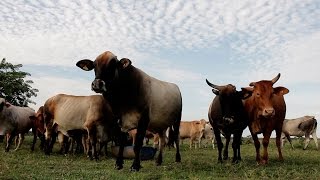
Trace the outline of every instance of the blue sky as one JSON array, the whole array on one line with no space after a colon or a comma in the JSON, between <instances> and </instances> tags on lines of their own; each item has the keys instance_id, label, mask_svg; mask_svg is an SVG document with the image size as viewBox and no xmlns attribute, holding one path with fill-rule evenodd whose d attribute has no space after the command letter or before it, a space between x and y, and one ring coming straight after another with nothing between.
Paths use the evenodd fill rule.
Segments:
<instances>
[{"instance_id":1,"label":"blue sky","mask_svg":"<svg viewBox=\"0 0 320 180\"><path fill-rule=\"evenodd\" d=\"M205 82L206 78L217 85L234 84L238 89L248 86L250 82L273 78L280 72L281 76L275 86L286 86L291 92L285 96L287 107L287 118L294 118L305 115L313 115L320 118L320 96L318 92L320 85L320 11L320 0L288 1L279 0L261 1L251 0L247 1L229 0L169 1L165 0L145 1L137 1L133 0L123 1L88 0L70 1L43 0L23 1L1 0L0 5L0 55L12 63L20 63L24 65L23 70L31 73L34 86L40 91L37 97L32 99L38 104L30 106L36 109L48 98L58 93L64 93L76 95L86 95L95 94L90 89L90 84L94 77L93 72L85 72L74 66L78 60L86 58L94 59L101 53L107 50L112 52L120 58L126 57L132 60L133 64L147 73L159 79L176 83L180 87L183 98L183 120L206 119L209 105L214 96Z\"/></svg>"}]
</instances>

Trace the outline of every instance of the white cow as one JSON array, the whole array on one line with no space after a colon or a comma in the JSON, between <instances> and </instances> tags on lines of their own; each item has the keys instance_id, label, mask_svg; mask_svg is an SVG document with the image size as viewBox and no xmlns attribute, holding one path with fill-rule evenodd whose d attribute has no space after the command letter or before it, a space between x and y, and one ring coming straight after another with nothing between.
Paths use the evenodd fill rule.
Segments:
<instances>
[{"instance_id":1,"label":"white cow","mask_svg":"<svg viewBox=\"0 0 320 180\"><path fill-rule=\"evenodd\" d=\"M15 150L17 150L21 145L24 139L24 134L28 132L32 127L33 129L33 122L29 117L35 115L35 111L32 109L28 107L20 107L9 104L11 103L6 102L4 98L0 98L0 135L5 135L7 136L6 141L7 142L5 150L7 152L9 151L10 145L13 140L14 137L18 135L19 137L19 141L17 145ZM33 144L32 149L34 148L34 142ZM34 133L34 139L36 138Z\"/></svg>"},{"instance_id":2,"label":"white cow","mask_svg":"<svg viewBox=\"0 0 320 180\"><path fill-rule=\"evenodd\" d=\"M304 150L306 149L310 141L310 137L309 137L311 134L315 142L316 147L318 150L318 145L316 132L317 128L317 121L314 116L304 116L299 118L293 119L285 119L284 123L283 124L281 141L281 147L283 147L283 144L286 136L291 145L292 149L294 148L292 144L290 136L296 136L300 137L305 136L304 146Z\"/></svg>"}]
</instances>

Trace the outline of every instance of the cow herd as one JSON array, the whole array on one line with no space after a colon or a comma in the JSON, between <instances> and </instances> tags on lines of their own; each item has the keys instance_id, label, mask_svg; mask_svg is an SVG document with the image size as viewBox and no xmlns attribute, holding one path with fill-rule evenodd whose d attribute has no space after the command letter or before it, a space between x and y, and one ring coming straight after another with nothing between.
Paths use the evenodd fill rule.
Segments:
<instances>
[{"instance_id":1,"label":"cow herd","mask_svg":"<svg viewBox=\"0 0 320 180\"><path fill-rule=\"evenodd\" d=\"M256 161L260 164L268 164L268 149L269 141L272 131L276 131L276 144L278 152L279 160L283 160L281 148L286 137L291 144L290 136L306 136L304 150L308 145L311 134L318 148L316 132L317 123L314 116L307 116L290 120L285 120L286 110L284 95L290 92L286 87L274 87L275 83L280 79L280 74L270 80L263 80L249 83L249 87L245 87L238 91L234 85L216 85L206 80L215 96L209 108L208 114L209 122L204 120L192 121L181 121L182 105L182 98L179 87L175 84L159 80L150 76L141 70L133 66L131 60L124 58L120 60L109 50L96 57L95 61L84 59L77 62L76 66L86 71L94 70L95 78L91 85L92 90L103 95L79 96L58 94L46 100L37 112L27 107L18 107L6 102L4 98L0 98L0 135L6 135L6 144L5 151L9 151L10 145L16 135L18 139L17 150L24 139L24 134L32 128L33 136L32 151L38 136L41 141L41 147L46 154L50 154L57 138L61 144L61 151L67 152L71 149L70 145L76 144L77 150L82 151L92 159L98 159L104 147L107 154L107 142L114 141L117 148L115 169L122 169L128 146L128 137L133 138L132 154L133 162L131 166L131 171L137 171L141 168L140 161L145 157L143 144L146 138L154 137L154 146L158 152L156 159L156 165L162 164L164 146L174 146L176 153L174 162L181 162L180 149L179 144L186 138L190 139L190 148L201 147L201 139L206 138L210 139L214 149L214 139L217 144L219 162L229 159L228 148L232 135L233 163L241 162L241 153L240 148L243 130L248 126L256 149ZM257 135L262 133L263 137L262 141L263 151L262 157L260 153L260 142ZM226 138L224 146L221 137L221 133Z\"/></svg>"}]
</instances>

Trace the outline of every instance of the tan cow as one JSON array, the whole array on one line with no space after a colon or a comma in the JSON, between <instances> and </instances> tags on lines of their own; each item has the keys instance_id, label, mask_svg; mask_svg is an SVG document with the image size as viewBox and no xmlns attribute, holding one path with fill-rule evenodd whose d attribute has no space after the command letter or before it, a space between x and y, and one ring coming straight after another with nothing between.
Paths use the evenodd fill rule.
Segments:
<instances>
[{"instance_id":1,"label":"tan cow","mask_svg":"<svg viewBox=\"0 0 320 180\"><path fill-rule=\"evenodd\" d=\"M305 140L303 149L305 150L307 147L310 141L310 136L311 134L315 142L316 147L318 150L317 133L316 135L317 127L317 121L314 116L304 116L299 118L291 119L285 119L283 123L281 141L282 139L281 147L283 147L283 143L286 136L291 145L292 149L294 148L292 143L291 140L290 136L296 136L300 137L305 136Z\"/></svg>"},{"instance_id":2,"label":"tan cow","mask_svg":"<svg viewBox=\"0 0 320 180\"><path fill-rule=\"evenodd\" d=\"M213 150L214 148L215 138L212 126L211 125L209 122L206 122L205 128L202 138L206 140L207 141L209 140L211 143ZM209 142L206 142L205 147L207 147L207 143Z\"/></svg>"},{"instance_id":3,"label":"tan cow","mask_svg":"<svg viewBox=\"0 0 320 180\"><path fill-rule=\"evenodd\" d=\"M194 144L194 147L197 148L197 143L198 145L199 149L201 146L201 139L203 136L205 128L206 122L204 119L200 119L202 120L190 121L181 121L180 126L180 130L179 128L180 133L179 135L181 140L188 138L190 138L190 148L192 148ZM196 141L198 142L196 143L193 142Z\"/></svg>"},{"instance_id":4,"label":"tan cow","mask_svg":"<svg viewBox=\"0 0 320 180\"><path fill-rule=\"evenodd\" d=\"M111 132L110 127L114 128L113 124L112 124L115 120L110 106L106 100L101 95L83 96L78 96L59 94L50 98L45 102L44 109L44 119L46 127L46 133L45 131L46 141L46 154L49 154L52 148L53 144L50 144L52 134L56 131L56 125L58 125L58 131L68 136L68 131L73 130L86 130L87 132L89 141L92 148L92 154L91 158L98 159L96 147L97 142L102 142L107 141L109 132Z\"/></svg>"}]
</instances>

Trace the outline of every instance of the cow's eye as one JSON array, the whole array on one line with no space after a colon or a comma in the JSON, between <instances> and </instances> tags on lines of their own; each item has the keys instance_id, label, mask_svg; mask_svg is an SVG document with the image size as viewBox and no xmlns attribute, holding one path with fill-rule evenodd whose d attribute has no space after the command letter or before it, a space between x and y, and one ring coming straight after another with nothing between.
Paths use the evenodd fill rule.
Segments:
<instances>
[{"instance_id":1,"label":"cow's eye","mask_svg":"<svg viewBox=\"0 0 320 180\"><path fill-rule=\"evenodd\" d=\"M256 93L256 96L260 97L260 93Z\"/></svg>"}]
</instances>

